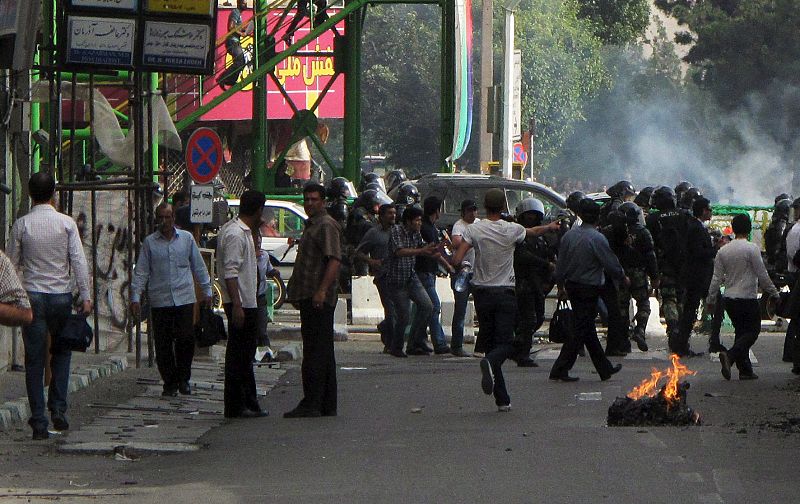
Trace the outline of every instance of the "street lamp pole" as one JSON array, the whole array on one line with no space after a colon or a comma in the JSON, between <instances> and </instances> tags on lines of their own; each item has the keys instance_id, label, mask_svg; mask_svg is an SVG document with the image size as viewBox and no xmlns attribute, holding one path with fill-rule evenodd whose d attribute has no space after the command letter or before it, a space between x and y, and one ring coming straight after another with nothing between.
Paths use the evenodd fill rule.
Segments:
<instances>
[{"instance_id":1,"label":"street lamp pole","mask_svg":"<svg viewBox=\"0 0 800 504\"><path fill-rule=\"evenodd\" d=\"M512 178L512 133L511 128L513 113L514 63L514 13L521 0L509 0L504 7L505 13L504 38L503 94L503 116L501 160L502 174L504 178Z\"/></svg>"}]
</instances>

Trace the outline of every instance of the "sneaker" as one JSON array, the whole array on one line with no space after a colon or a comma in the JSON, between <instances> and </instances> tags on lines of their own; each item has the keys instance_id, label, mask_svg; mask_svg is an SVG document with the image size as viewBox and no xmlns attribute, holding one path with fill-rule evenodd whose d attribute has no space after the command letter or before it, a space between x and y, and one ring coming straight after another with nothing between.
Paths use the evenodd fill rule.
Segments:
<instances>
[{"instance_id":1,"label":"sneaker","mask_svg":"<svg viewBox=\"0 0 800 504\"><path fill-rule=\"evenodd\" d=\"M498 408L498 412L510 412L511 410L511 405L509 404L507 405L499 405Z\"/></svg>"},{"instance_id":2,"label":"sneaker","mask_svg":"<svg viewBox=\"0 0 800 504\"><path fill-rule=\"evenodd\" d=\"M494 378L490 363L486 358L482 358L480 362L480 367L482 374L481 386L484 393L488 395L492 394L494 385Z\"/></svg>"}]
</instances>

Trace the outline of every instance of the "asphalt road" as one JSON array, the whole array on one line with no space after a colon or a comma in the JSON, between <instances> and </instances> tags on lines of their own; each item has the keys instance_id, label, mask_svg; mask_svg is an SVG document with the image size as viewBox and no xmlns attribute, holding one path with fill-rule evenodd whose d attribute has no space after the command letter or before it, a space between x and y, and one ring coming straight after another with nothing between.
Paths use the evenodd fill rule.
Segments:
<instances>
[{"instance_id":1,"label":"asphalt road","mask_svg":"<svg viewBox=\"0 0 800 504\"><path fill-rule=\"evenodd\" d=\"M435 356L398 359L380 354L379 344L368 342L338 342L339 416L335 418L285 420L279 414L292 408L301 395L298 369L290 370L263 403L273 414L265 419L231 421L202 438L208 448L191 454L146 457L133 461L118 461L108 457L66 456L13 435L0 445L0 488L9 496L52 489L73 493L59 496L71 503L100 498L121 502L455 502L638 503L797 503L796 459L800 443L800 382L779 359L782 335L764 335L756 347L758 381L723 381L718 364L705 357L686 361L698 374L690 379L689 403L703 416L703 427L616 428L604 425L608 406L648 374L651 367L666 368L666 360L643 360L642 354L622 360L624 369L607 382L600 382L588 359L580 359L573 372L582 380L571 384L548 382L549 360L534 370L505 366L513 409L510 413L497 413L493 400L481 392L477 360ZM580 393L601 392L601 400L580 400Z\"/></svg>"}]
</instances>

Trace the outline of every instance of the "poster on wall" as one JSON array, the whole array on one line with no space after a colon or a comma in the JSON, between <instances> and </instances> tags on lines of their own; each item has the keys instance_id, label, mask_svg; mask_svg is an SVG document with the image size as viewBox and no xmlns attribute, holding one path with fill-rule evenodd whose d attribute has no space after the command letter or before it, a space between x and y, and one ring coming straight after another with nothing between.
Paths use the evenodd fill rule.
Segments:
<instances>
[{"instance_id":1,"label":"poster on wall","mask_svg":"<svg viewBox=\"0 0 800 504\"><path fill-rule=\"evenodd\" d=\"M212 37L211 29L207 24L174 23L148 20L145 23L142 53L142 66L154 69L160 68L175 73L182 71L189 71L193 73L203 73L211 70L210 60Z\"/></svg>"},{"instance_id":2,"label":"poster on wall","mask_svg":"<svg viewBox=\"0 0 800 504\"><path fill-rule=\"evenodd\" d=\"M201 15L210 17L213 16L215 0L146 0L146 10L148 13L169 14L180 14Z\"/></svg>"},{"instance_id":3,"label":"poster on wall","mask_svg":"<svg viewBox=\"0 0 800 504\"><path fill-rule=\"evenodd\" d=\"M135 19L89 17L79 16L67 16L67 40L66 63L72 65L86 65L102 67L132 67L134 62L134 53L136 37L136 23Z\"/></svg>"},{"instance_id":4,"label":"poster on wall","mask_svg":"<svg viewBox=\"0 0 800 504\"><path fill-rule=\"evenodd\" d=\"M74 8L100 9L107 10L116 10L135 11L138 7L139 0L68 0L69 5Z\"/></svg>"}]
</instances>

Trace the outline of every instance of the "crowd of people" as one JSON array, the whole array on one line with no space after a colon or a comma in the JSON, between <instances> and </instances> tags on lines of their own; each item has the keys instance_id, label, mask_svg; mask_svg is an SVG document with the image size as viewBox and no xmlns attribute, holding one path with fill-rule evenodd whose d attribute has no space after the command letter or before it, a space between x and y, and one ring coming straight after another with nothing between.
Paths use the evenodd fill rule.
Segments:
<instances>
[{"instance_id":1,"label":"crowd of people","mask_svg":"<svg viewBox=\"0 0 800 504\"><path fill-rule=\"evenodd\" d=\"M504 191L490 188L480 202L469 199L460 202L461 217L448 231L437 227L443 201L435 195L422 200L416 187L397 169L383 178L367 173L352 206L349 181L335 178L327 188L312 179L302 188L307 219L286 299L299 309L303 344L303 399L285 418L332 416L337 414L336 366L333 342L333 321L338 295L353 275L372 274L383 306L384 320L377 326L387 355L398 358L442 354L479 358L482 391L493 396L499 411L510 411L511 401L501 367L509 359L521 367L538 367L531 353L534 335L545 323L545 297L556 287L558 298L571 306L573 324L549 375L550 381L578 381L570 372L579 354L587 350L601 380L607 380L623 366L608 359L628 354L634 342L641 352L649 351L646 331L652 295L657 295L666 324L669 351L683 357L699 356L689 345L701 306L712 320L708 352L718 352L723 377L728 380L735 365L741 380L757 379L748 355L760 332L759 289L776 301L781 298L775 284L793 287L781 306L790 319L783 359L793 363L792 373L800 374L800 344L798 338L800 227L800 200L780 194L765 238L766 265L758 246L748 241L753 227L748 213L736 214L731 221L732 236L710 229L711 202L689 183L637 190L628 180L610 186L603 205L577 190L566 197L567 208L547 211L540 200L524 198L510 214ZM42 171L29 179L32 209L13 224L7 256L0 254L0 324L23 326L26 378L34 439L47 439L49 419L57 431L70 428L66 417L70 351L47 344L48 334L57 342L73 307L73 285L81 297L78 311L87 316L93 309L86 261L75 221L54 209L55 180ZM145 294L152 314L156 358L165 396L191 395L190 377L194 348L192 324L194 306L210 304L212 280L192 234L184 229L185 203L176 208L165 202L156 207L157 228L143 240L131 285L131 314L140 318ZM256 397L253 363L266 338L265 285L269 275L279 275L259 247L273 222L262 193L250 190L241 194L239 214L220 228L216 240L216 265L228 327L225 367L224 415L229 418L257 418L267 415ZM446 340L436 278L449 275L454 302L450 342ZM464 348L465 319L470 295L473 299L479 327L473 353ZM726 311L736 333L732 348L722 346L718 333ZM598 314L607 326L607 345L603 349L595 329ZM44 397L44 368L48 353L52 376L46 404Z\"/></svg>"}]
</instances>

